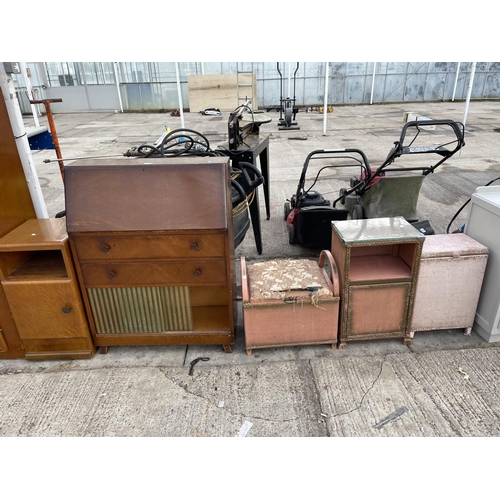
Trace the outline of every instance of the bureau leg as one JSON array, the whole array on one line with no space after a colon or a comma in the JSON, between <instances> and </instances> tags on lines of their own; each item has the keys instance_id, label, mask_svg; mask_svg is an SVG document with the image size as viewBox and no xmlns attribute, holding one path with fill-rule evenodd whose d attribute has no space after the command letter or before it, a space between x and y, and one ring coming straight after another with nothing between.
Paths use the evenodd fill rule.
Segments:
<instances>
[{"instance_id":1,"label":"bureau leg","mask_svg":"<svg viewBox=\"0 0 500 500\"><path fill-rule=\"evenodd\" d=\"M337 348L337 344L332 344L331 348L332 346L332 349L336 349Z\"/></svg>"},{"instance_id":2,"label":"bureau leg","mask_svg":"<svg viewBox=\"0 0 500 500\"><path fill-rule=\"evenodd\" d=\"M338 349L341 350L345 350L347 346L346 342L339 342L338 345Z\"/></svg>"},{"instance_id":3,"label":"bureau leg","mask_svg":"<svg viewBox=\"0 0 500 500\"><path fill-rule=\"evenodd\" d=\"M413 339L405 337L407 338L403 338L403 344L407 346L412 344L412 340Z\"/></svg>"},{"instance_id":4,"label":"bureau leg","mask_svg":"<svg viewBox=\"0 0 500 500\"><path fill-rule=\"evenodd\" d=\"M246 349L246 352L248 356L252 355L252 350L250 349Z\"/></svg>"},{"instance_id":5,"label":"bureau leg","mask_svg":"<svg viewBox=\"0 0 500 500\"><path fill-rule=\"evenodd\" d=\"M101 353L99 354L107 354L108 350L108 347L110 346L100 346L99 352Z\"/></svg>"},{"instance_id":6,"label":"bureau leg","mask_svg":"<svg viewBox=\"0 0 500 500\"><path fill-rule=\"evenodd\" d=\"M224 351L227 353L232 353L233 349L232 351L232 346L230 345L223 345Z\"/></svg>"},{"instance_id":7,"label":"bureau leg","mask_svg":"<svg viewBox=\"0 0 500 500\"><path fill-rule=\"evenodd\" d=\"M464 335L471 335L472 329L472 327L467 327L469 328L465 328Z\"/></svg>"}]
</instances>

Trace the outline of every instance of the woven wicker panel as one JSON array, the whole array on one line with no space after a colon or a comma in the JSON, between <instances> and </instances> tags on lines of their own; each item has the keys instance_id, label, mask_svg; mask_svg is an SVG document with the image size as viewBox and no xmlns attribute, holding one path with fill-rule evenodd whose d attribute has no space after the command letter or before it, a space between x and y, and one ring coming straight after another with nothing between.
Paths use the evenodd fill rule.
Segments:
<instances>
[{"instance_id":1,"label":"woven wicker panel","mask_svg":"<svg viewBox=\"0 0 500 500\"><path fill-rule=\"evenodd\" d=\"M189 288L185 286L177 287L140 287L118 288L88 288L90 302L96 325L97 334L124 333L158 333L168 331L187 331L192 330L192 316L189 292Z\"/></svg>"}]
</instances>

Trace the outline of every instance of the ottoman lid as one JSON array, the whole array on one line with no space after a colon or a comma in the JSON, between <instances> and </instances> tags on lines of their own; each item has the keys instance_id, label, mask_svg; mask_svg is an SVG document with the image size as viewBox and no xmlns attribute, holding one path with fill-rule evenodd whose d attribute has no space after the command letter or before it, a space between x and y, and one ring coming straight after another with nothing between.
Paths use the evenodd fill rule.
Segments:
<instances>
[{"instance_id":1,"label":"ottoman lid","mask_svg":"<svg viewBox=\"0 0 500 500\"><path fill-rule=\"evenodd\" d=\"M453 257L470 255L489 254L489 249L466 234L460 233L454 233L450 234L444 234L430 235L426 236L422 250L421 258Z\"/></svg>"},{"instance_id":2,"label":"ottoman lid","mask_svg":"<svg viewBox=\"0 0 500 500\"><path fill-rule=\"evenodd\" d=\"M310 300L314 302L322 298L328 298L334 296L322 273L317 261L305 259L275 259L249 265L247 269L250 297L250 302L276 300Z\"/></svg>"}]
</instances>

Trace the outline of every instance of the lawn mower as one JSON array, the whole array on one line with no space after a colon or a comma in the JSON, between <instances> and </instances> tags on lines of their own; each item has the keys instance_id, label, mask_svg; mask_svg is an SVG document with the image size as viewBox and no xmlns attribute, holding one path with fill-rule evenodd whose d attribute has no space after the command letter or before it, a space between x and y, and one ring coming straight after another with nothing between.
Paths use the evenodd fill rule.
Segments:
<instances>
[{"instance_id":1,"label":"lawn mower","mask_svg":"<svg viewBox=\"0 0 500 500\"><path fill-rule=\"evenodd\" d=\"M425 234L434 234L428 221L419 221L416 210L420 190L424 178L464 146L464 124L449 120L410 121L404 125L399 140L395 142L386 159L379 168L373 169L363 151L355 148L343 149L316 150L310 153L305 160L296 193L284 205L284 212L290 244L298 243L307 248L330 248L331 221L342 220L401 216ZM345 167L357 167L360 172L359 176L351 176L349 188L341 188L337 198L330 202L319 192L313 189L319 182L320 178L330 171ZM423 155L434 154L435 163L428 167L423 167L420 162L409 159L404 167L390 167L396 159L404 155ZM320 167L306 187L306 178L311 162L320 160ZM447 139L441 142L443 130ZM425 137L424 145L420 145L422 137ZM428 131L435 136L429 138ZM437 141L441 141L437 144L427 145ZM410 129L414 134L409 134Z\"/></svg>"}]
</instances>

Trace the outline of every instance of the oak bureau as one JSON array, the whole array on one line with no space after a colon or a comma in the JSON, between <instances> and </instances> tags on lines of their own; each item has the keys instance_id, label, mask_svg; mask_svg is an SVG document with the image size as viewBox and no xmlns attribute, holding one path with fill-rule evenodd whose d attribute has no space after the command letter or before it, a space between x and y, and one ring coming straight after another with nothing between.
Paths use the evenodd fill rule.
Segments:
<instances>
[{"instance_id":1,"label":"oak bureau","mask_svg":"<svg viewBox=\"0 0 500 500\"><path fill-rule=\"evenodd\" d=\"M235 293L234 258L230 172L227 157L189 158L92 160L68 165L65 172L65 186L67 230L94 342L105 353L110 345L221 344L226 352L231 352L234 341Z\"/></svg>"}]
</instances>

